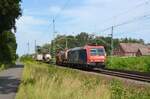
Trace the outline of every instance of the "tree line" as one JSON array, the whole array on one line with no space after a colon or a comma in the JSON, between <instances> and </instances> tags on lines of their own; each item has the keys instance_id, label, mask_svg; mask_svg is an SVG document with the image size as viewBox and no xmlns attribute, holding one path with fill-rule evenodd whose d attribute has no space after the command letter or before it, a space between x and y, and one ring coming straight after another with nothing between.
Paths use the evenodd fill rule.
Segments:
<instances>
[{"instance_id":1,"label":"tree line","mask_svg":"<svg viewBox=\"0 0 150 99\"><path fill-rule=\"evenodd\" d=\"M17 57L16 52L17 46L15 34L16 30L16 20L20 17L22 13L21 10L21 6L20 4L21 0L0 0L0 63L5 64L9 64L13 63L16 59Z\"/></svg>"},{"instance_id":2,"label":"tree line","mask_svg":"<svg viewBox=\"0 0 150 99\"><path fill-rule=\"evenodd\" d=\"M52 40L51 44L45 44L42 46L37 46L37 53L48 53L50 52L54 57L54 54L61 50L68 49L76 47L81 47L87 44L91 44L100 45L104 46L108 55L111 53L111 39L112 39L111 37L97 36L92 35L85 32L81 32L80 34L74 36L72 35L67 35L69 36L63 35L59 35L53 40ZM123 38L119 39L120 38L114 38L113 41L114 48L117 48L119 45L119 43L139 43L144 44L144 40L140 39L127 38Z\"/></svg>"}]
</instances>

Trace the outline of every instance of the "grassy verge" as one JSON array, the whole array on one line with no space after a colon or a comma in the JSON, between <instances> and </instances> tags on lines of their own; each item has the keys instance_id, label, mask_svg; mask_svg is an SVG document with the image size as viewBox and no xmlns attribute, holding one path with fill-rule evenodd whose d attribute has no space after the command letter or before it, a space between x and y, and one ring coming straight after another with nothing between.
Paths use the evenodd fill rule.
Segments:
<instances>
[{"instance_id":1,"label":"grassy verge","mask_svg":"<svg viewBox=\"0 0 150 99\"><path fill-rule=\"evenodd\" d=\"M144 56L142 57L130 57L126 58L116 57L110 58L112 59L108 58L106 65L107 63L107 68L114 69L127 70L131 70L145 72L150 72L150 56Z\"/></svg>"},{"instance_id":2,"label":"grassy verge","mask_svg":"<svg viewBox=\"0 0 150 99\"><path fill-rule=\"evenodd\" d=\"M3 69L4 70L12 66L13 65L15 64L4 64L0 63L0 73Z\"/></svg>"},{"instance_id":3,"label":"grassy verge","mask_svg":"<svg viewBox=\"0 0 150 99\"><path fill-rule=\"evenodd\" d=\"M121 81L113 79L107 79L103 77L98 76L77 71L77 70L66 69L58 67L46 65L47 64L38 63L30 61L26 62L25 61L25 66L23 74L22 82L20 86L19 91L17 94L16 99L149 99L150 97L150 86L136 86L132 84L125 84Z\"/></svg>"},{"instance_id":4,"label":"grassy verge","mask_svg":"<svg viewBox=\"0 0 150 99\"><path fill-rule=\"evenodd\" d=\"M5 65L1 63L0 64L0 71L2 71L5 67Z\"/></svg>"}]
</instances>

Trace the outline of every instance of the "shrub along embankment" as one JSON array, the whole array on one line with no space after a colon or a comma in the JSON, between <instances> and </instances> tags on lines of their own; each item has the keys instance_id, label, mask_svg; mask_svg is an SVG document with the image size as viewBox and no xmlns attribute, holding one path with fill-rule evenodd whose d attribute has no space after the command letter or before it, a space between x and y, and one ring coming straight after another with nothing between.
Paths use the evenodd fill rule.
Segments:
<instances>
[{"instance_id":1,"label":"shrub along embankment","mask_svg":"<svg viewBox=\"0 0 150 99\"><path fill-rule=\"evenodd\" d=\"M13 63L9 64L7 63L3 64L5 63L0 63L0 71L1 71L13 66L15 64Z\"/></svg>"}]
</instances>

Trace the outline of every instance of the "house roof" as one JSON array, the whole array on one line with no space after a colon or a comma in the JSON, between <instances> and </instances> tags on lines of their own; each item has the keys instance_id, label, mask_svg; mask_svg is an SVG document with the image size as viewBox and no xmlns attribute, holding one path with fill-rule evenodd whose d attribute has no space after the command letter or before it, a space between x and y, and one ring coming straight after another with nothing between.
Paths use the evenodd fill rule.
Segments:
<instances>
[{"instance_id":1,"label":"house roof","mask_svg":"<svg viewBox=\"0 0 150 99\"><path fill-rule=\"evenodd\" d=\"M147 48L140 48L139 50L142 55L150 55L150 50Z\"/></svg>"},{"instance_id":2,"label":"house roof","mask_svg":"<svg viewBox=\"0 0 150 99\"><path fill-rule=\"evenodd\" d=\"M147 45L148 48L150 48L150 45Z\"/></svg>"},{"instance_id":3,"label":"house roof","mask_svg":"<svg viewBox=\"0 0 150 99\"><path fill-rule=\"evenodd\" d=\"M135 53L141 48L146 48L148 47L142 44L136 43L120 43L120 47L125 51L123 52L128 52Z\"/></svg>"}]
</instances>

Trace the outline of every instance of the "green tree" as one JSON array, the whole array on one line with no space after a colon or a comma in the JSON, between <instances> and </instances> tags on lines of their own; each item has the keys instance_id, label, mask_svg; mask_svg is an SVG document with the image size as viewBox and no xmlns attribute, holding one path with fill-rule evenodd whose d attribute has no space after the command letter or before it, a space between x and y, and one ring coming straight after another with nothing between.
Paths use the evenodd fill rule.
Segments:
<instances>
[{"instance_id":1,"label":"green tree","mask_svg":"<svg viewBox=\"0 0 150 99\"><path fill-rule=\"evenodd\" d=\"M21 0L0 0L0 34L1 34L5 31L7 31L13 29L16 31L16 25L15 27L16 19L18 19L21 15L21 11L20 4Z\"/></svg>"},{"instance_id":2,"label":"green tree","mask_svg":"<svg viewBox=\"0 0 150 99\"><path fill-rule=\"evenodd\" d=\"M92 38L93 37L88 34L89 33L84 32L81 32L80 34L76 36L77 41L78 39L79 46L83 46L89 43L90 43L90 42Z\"/></svg>"},{"instance_id":3,"label":"green tree","mask_svg":"<svg viewBox=\"0 0 150 99\"><path fill-rule=\"evenodd\" d=\"M40 54L42 53L42 47L40 46L36 46L36 51L39 55Z\"/></svg>"},{"instance_id":4,"label":"green tree","mask_svg":"<svg viewBox=\"0 0 150 99\"><path fill-rule=\"evenodd\" d=\"M0 61L6 63L11 63L17 58L16 51L17 47L15 35L12 31L13 29L16 33L16 25L15 27L16 19L18 19L21 15L21 9L20 4L21 0L0 0Z\"/></svg>"},{"instance_id":5,"label":"green tree","mask_svg":"<svg viewBox=\"0 0 150 99\"><path fill-rule=\"evenodd\" d=\"M11 32L10 31L6 31L2 33L0 37L0 61L2 61L4 63L12 63L14 59L15 60L17 57L16 53L17 45L15 35Z\"/></svg>"},{"instance_id":6,"label":"green tree","mask_svg":"<svg viewBox=\"0 0 150 99\"><path fill-rule=\"evenodd\" d=\"M144 44L145 43L143 39L139 39L127 38L122 38L120 41L120 42L125 43L139 43Z\"/></svg>"},{"instance_id":7,"label":"green tree","mask_svg":"<svg viewBox=\"0 0 150 99\"><path fill-rule=\"evenodd\" d=\"M64 50L66 48L66 44L68 49L76 47L80 47L85 45L88 44L95 44L104 46L106 50L108 56L109 54L110 56L111 50L111 37L107 37L99 36L94 37L94 35L89 35L88 33L82 32L81 33L75 36L71 35L68 36L64 35L59 35L54 39L56 40L53 40L51 44L47 45L47 44L42 47L42 50L46 50L51 49L50 51L51 55L55 56L55 52L54 54L55 51L58 52L61 50ZM114 49L118 48L119 44L119 43L123 42L121 43L140 43L144 44L144 41L141 39L125 38L120 39L116 38L115 39L114 37L113 42Z\"/></svg>"},{"instance_id":8,"label":"green tree","mask_svg":"<svg viewBox=\"0 0 150 99\"><path fill-rule=\"evenodd\" d=\"M49 53L50 51L51 45L49 44L45 44L40 48L42 49L42 53Z\"/></svg>"}]
</instances>

